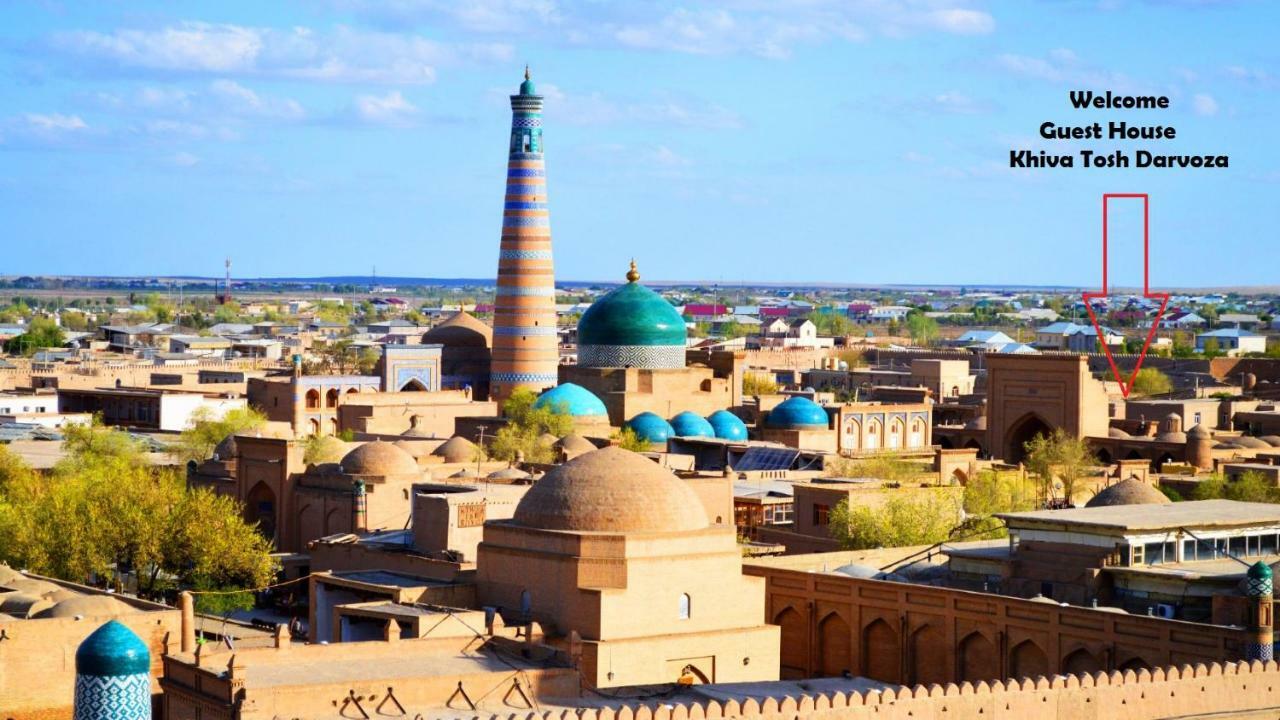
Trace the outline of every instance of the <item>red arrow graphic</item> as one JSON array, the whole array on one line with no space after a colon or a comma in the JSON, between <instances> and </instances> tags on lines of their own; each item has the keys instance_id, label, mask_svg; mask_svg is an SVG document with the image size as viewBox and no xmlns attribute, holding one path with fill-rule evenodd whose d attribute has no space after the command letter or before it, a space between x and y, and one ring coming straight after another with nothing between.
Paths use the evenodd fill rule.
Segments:
<instances>
[{"instance_id":1,"label":"red arrow graphic","mask_svg":"<svg viewBox=\"0 0 1280 720\"><path fill-rule=\"evenodd\" d=\"M1148 352L1167 307L1170 297L1168 293L1159 293L1150 291L1149 270L1149 195L1144 193L1105 193L1102 202L1102 276L1100 292L1083 292L1083 298L1086 309L1100 340L1111 369L1125 397L1129 396L1135 378ZM1148 299L1159 298L1161 303L1132 371L1126 381L1117 365L1110 348L1106 343L1104 332L1092 306L1092 300L1099 298L1105 298L1108 294L1108 200L1113 199L1141 199L1143 207L1143 297Z\"/></svg>"}]
</instances>

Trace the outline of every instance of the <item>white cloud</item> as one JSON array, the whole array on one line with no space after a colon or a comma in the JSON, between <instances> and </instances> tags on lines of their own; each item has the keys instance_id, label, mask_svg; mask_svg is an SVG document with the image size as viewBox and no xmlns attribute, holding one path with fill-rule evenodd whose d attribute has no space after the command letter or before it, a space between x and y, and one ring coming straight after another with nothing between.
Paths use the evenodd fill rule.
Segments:
<instances>
[{"instance_id":1,"label":"white cloud","mask_svg":"<svg viewBox=\"0 0 1280 720\"><path fill-rule=\"evenodd\" d=\"M404 127L410 125L418 114L418 108L410 102L398 91L392 91L383 96L363 95L357 97L355 103L355 112L358 118L366 123L396 127Z\"/></svg>"},{"instance_id":2,"label":"white cloud","mask_svg":"<svg viewBox=\"0 0 1280 720\"><path fill-rule=\"evenodd\" d=\"M1219 109L1217 101L1211 96L1207 94L1195 94L1192 99L1193 110L1197 115L1206 116L1212 116L1217 114Z\"/></svg>"},{"instance_id":3,"label":"white cloud","mask_svg":"<svg viewBox=\"0 0 1280 720\"><path fill-rule=\"evenodd\" d=\"M210 94L219 101L223 108L231 114L290 120L301 119L306 113L300 103L290 98L279 98L265 97L246 87L232 80L221 79L213 81L210 85Z\"/></svg>"},{"instance_id":4,"label":"white cloud","mask_svg":"<svg viewBox=\"0 0 1280 720\"><path fill-rule=\"evenodd\" d=\"M508 33L527 30L531 27L554 25L561 21L561 12L554 0L469 0L462 2L450 0L335 0L341 9L352 11L381 25L399 26L446 20L466 29L479 32Z\"/></svg>"},{"instance_id":5,"label":"white cloud","mask_svg":"<svg viewBox=\"0 0 1280 720\"><path fill-rule=\"evenodd\" d=\"M742 118L729 108L690 99L664 98L650 101L628 102L619 101L597 92L579 94L565 92L554 84L539 84L539 91L546 99L546 114L555 121L577 126L592 126L616 124L624 122L632 124L656 124L686 128L720 130L739 129L743 124ZM506 92L494 90L497 95Z\"/></svg>"},{"instance_id":6,"label":"white cloud","mask_svg":"<svg viewBox=\"0 0 1280 720\"><path fill-rule=\"evenodd\" d=\"M40 132L56 133L85 130L89 126L77 115L65 115L58 113L45 114L27 113L24 117L29 127Z\"/></svg>"},{"instance_id":7,"label":"white cloud","mask_svg":"<svg viewBox=\"0 0 1280 720\"><path fill-rule=\"evenodd\" d=\"M1049 52L1045 58L1013 54L1003 54L996 57L996 66L1015 76L1057 84L1072 85L1086 88L1109 89L1119 92L1135 92L1143 89L1132 80L1123 74L1106 70L1083 61L1071 49L1061 48Z\"/></svg>"},{"instance_id":8,"label":"white cloud","mask_svg":"<svg viewBox=\"0 0 1280 720\"><path fill-rule=\"evenodd\" d=\"M966 35L989 34L995 30L995 20L989 13L963 8L952 8L933 12L929 17L931 23L938 29L949 33Z\"/></svg>"},{"instance_id":9,"label":"white cloud","mask_svg":"<svg viewBox=\"0 0 1280 720\"><path fill-rule=\"evenodd\" d=\"M666 167L686 167L692 165L692 161L686 157L681 155L664 145L660 145L653 149L649 156L650 160L656 164Z\"/></svg>"},{"instance_id":10,"label":"white cloud","mask_svg":"<svg viewBox=\"0 0 1280 720\"><path fill-rule=\"evenodd\" d=\"M169 158L169 162L173 165L186 168L195 166L200 163L200 158L188 152L183 151L176 153Z\"/></svg>"},{"instance_id":11,"label":"white cloud","mask_svg":"<svg viewBox=\"0 0 1280 720\"><path fill-rule=\"evenodd\" d=\"M341 26L323 33L302 26L286 30L199 22L185 22L156 30L118 29L110 32L76 31L55 34L50 41L53 49L78 60L88 59L122 71L221 75L225 77L263 77L346 83L417 84L434 82L439 65L511 60L511 46L498 43L444 44L411 34L367 31Z\"/></svg>"}]
</instances>

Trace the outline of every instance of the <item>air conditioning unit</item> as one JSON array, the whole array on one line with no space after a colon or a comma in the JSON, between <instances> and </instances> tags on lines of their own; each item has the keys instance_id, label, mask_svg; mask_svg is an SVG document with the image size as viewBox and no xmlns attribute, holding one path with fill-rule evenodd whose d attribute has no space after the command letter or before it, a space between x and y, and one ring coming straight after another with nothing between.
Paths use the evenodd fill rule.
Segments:
<instances>
[{"instance_id":1,"label":"air conditioning unit","mask_svg":"<svg viewBox=\"0 0 1280 720\"><path fill-rule=\"evenodd\" d=\"M1161 618L1168 619L1174 619L1176 616L1176 609L1174 605L1160 603L1154 606L1154 615Z\"/></svg>"}]
</instances>

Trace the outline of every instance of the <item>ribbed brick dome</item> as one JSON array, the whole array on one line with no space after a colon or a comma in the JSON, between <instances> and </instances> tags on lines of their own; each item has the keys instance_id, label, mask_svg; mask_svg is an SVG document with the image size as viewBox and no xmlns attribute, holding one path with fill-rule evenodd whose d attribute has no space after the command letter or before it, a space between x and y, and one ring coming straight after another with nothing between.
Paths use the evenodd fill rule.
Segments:
<instances>
[{"instance_id":1,"label":"ribbed brick dome","mask_svg":"<svg viewBox=\"0 0 1280 720\"><path fill-rule=\"evenodd\" d=\"M516 524L532 528L582 532L675 532L695 530L708 527L709 523L701 501L688 485L652 461L636 453L612 446L582 455L553 469L530 489L517 506L513 519Z\"/></svg>"}]
</instances>

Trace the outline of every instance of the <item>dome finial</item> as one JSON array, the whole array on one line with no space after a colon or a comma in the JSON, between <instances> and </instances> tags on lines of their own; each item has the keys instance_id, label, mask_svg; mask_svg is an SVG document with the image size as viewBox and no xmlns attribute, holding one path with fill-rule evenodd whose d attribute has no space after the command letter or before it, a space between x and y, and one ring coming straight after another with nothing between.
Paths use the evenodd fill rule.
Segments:
<instances>
[{"instance_id":1,"label":"dome finial","mask_svg":"<svg viewBox=\"0 0 1280 720\"><path fill-rule=\"evenodd\" d=\"M640 279L640 275L637 269L637 265L634 258L630 261L630 268L626 275L627 282L634 283Z\"/></svg>"},{"instance_id":2,"label":"dome finial","mask_svg":"<svg viewBox=\"0 0 1280 720\"><path fill-rule=\"evenodd\" d=\"M530 68L527 63L524 72L524 80L531 80Z\"/></svg>"}]
</instances>

